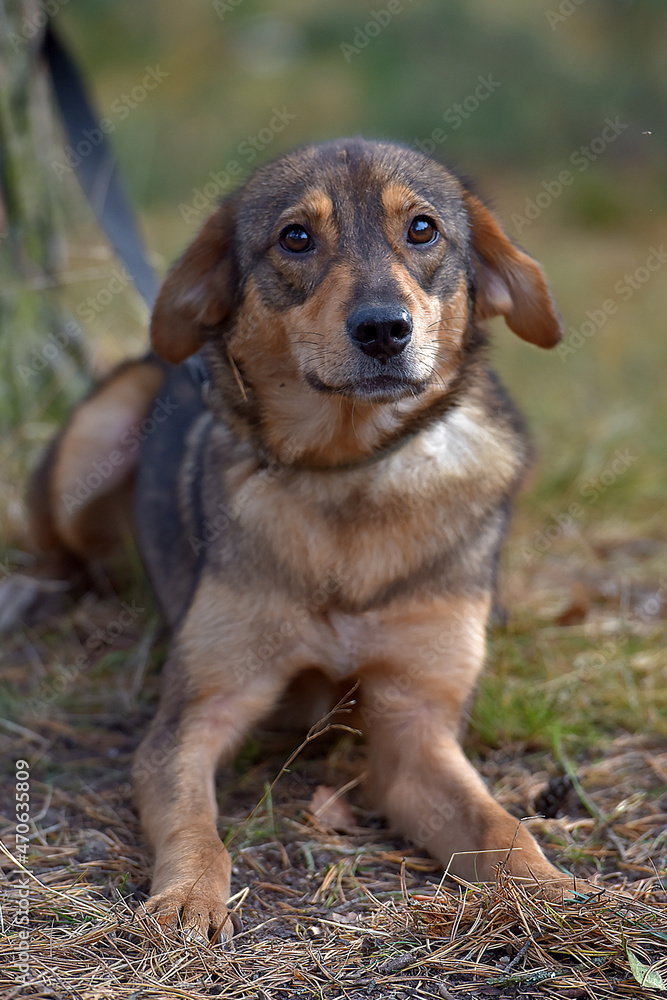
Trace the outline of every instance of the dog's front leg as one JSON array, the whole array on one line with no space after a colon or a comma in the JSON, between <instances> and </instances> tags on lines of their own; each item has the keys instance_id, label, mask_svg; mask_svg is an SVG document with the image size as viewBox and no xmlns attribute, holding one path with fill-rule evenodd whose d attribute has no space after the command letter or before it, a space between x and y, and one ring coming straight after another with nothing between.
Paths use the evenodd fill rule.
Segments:
<instances>
[{"instance_id":1,"label":"dog's front leg","mask_svg":"<svg viewBox=\"0 0 667 1000\"><path fill-rule=\"evenodd\" d=\"M230 893L231 858L218 836L215 773L217 764L234 756L247 730L269 712L284 687L279 669L240 679L229 665L233 661L229 644L211 648L204 643L196 660L187 659L181 644L165 666L164 688L158 712L136 755L133 774L141 822L155 853L155 867L147 909L165 924L179 924L187 933L221 940L231 938L234 927L226 906Z\"/></svg>"},{"instance_id":2,"label":"dog's front leg","mask_svg":"<svg viewBox=\"0 0 667 1000\"><path fill-rule=\"evenodd\" d=\"M530 833L495 801L464 754L458 742L460 722L484 658L487 601L443 600L432 623L410 621L410 616L393 627L394 657L369 669L362 679L362 724L369 743L370 790L394 827L428 850L450 872L471 881L493 880L497 866L503 862L508 873L526 880L531 887L547 882L559 895L566 877L549 863Z\"/></svg>"}]
</instances>

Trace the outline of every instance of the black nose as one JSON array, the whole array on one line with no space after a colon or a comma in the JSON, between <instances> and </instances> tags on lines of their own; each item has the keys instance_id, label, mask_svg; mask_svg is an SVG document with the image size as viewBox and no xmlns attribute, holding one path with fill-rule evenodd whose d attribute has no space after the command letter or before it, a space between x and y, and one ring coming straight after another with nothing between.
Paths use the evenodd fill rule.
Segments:
<instances>
[{"instance_id":1,"label":"black nose","mask_svg":"<svg viewBox=\"0 0 667 1000\"><path fill-rule=\"evenodd\" d=\"M380 361L386 361L402 352L410 341L412 332L412 319L409 312L404 307L390 306L364 306L357 309L348 319L347 328L348 334L353 343L364 353Z\"/></svg>"}]
</instances>

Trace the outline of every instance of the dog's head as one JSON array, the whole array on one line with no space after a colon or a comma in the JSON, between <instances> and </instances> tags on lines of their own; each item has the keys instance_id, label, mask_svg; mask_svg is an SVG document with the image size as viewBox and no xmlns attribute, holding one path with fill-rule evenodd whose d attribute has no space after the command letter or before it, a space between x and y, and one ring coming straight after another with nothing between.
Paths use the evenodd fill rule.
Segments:
<instances>
[{"instance_id":1,"label":"dog's head","mask_svg":"<svg viewBox=\"0 0 667 1000\"><path fill-rule=\"evenodd\" d=\"M509 240L492 214L453 174L421 153L388 143L344 140L299 150L261 168L242 189L220 205L164 282L151 324L154 350L175 364L208 343L208 354L222 360L238 383L235 389L253 409L253 421L273 447L292 434L292 455L300 452L293 438L304 421L314 424L313 442L333 420L357 419L356 440L362 451L371 450L417 408L426 409L451 390L475 339L475 321L502 314L510 328L523 339L542 347L552 347L560 337L560 320L538 263ZM312 445L304 445L300 455L316 455Z\"/></svg>"}]
</instances>

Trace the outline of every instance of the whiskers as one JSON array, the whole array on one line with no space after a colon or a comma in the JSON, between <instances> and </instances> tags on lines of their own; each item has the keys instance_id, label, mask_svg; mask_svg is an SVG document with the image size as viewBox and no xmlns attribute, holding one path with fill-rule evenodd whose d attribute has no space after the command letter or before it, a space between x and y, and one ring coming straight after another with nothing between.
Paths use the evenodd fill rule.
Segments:
<instances>
[{"instance_id":1,"label":"whiskers","mask_svg":"<svg viewBox=\"0 0 667 1000\"><path fill-rule=\"evenodd\" d=\"M446 392L457 373L462 347L462 340L468 318L466 314L437 321L429 325L426 329L427 334L432 334L423 349L428 355L429 367L428 382L434 389ZM457 319L461 323L456 326Z\"/></svg>"},{"instance_id":2,"label":"whiskers","mask_svg":"<svg viewBox=\"0 0 667 1000\"><path fill-rule=\"evenodd\" d=\"M325 332L309 331L299 340L299 344L308 345L316 349L308 353L308 361L316 363L326 363L331 357L340 354L334 347L324 341L326 336Z\"/></svg>"},{"instance_id":3,"label":"whiskers","mask_svg":"<svg viewBox=\"0 0 667 1000\"><path fill-rule=\"evenodd\" d=\"M430 324L426 327L426 334L436 333L445 335L437 337L436 342L448 342L457 346L459 345L463 336L468 319L467 314L450 316L445 320L441 319ZM458 320L462 321L461 325L455 325L451 322ZM445 336L449 334L454 336Z\"/></svg>"}]
</instances>

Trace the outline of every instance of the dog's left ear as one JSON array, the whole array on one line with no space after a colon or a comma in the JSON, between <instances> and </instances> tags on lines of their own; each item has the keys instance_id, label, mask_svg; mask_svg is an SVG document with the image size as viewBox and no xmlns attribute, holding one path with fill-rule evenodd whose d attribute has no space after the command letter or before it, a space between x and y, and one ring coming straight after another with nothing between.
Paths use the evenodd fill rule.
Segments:
<instances>
[{"instance_id":1,"label":"dog's left ear","mask_svg":"<svg viewBox=\"0 0 667 1000\"><path fill-rule=\"evenodd\" d=\"M212 329L221 325L231 313L234 302L234 280L232 246L235 215L235 202L228 198L205 223L195 239L169 273L160 290L154 309L151 324L151 342L156 353L169 362L177 364L198 350Z\"/></svg>"},{"instance_id":2,"label":"dog's left ear","mask_svg":"<svg viewBox=\"0 0 667 1000\"><path fill-rule=\"evenodd\" d=\"M516 246L505 234L496 218L476 196L464 189L464 198L471 224L471 236L477 280L475 316L481 320L502 314L508 326L521 338L542 348L551 348L561 339L561 318L546 282L542 269L530 256Z\"/></svg>"}]
</instances>

